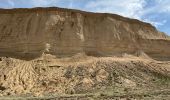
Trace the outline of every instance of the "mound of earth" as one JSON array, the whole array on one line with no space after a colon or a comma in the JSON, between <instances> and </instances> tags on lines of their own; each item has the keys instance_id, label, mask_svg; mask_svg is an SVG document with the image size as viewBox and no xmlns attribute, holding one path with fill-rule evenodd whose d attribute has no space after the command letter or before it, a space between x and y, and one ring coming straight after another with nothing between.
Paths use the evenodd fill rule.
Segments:
<instances>
[{"instance_id":1,"label":"mound of earth","mask_svg":"<svg viewBox=\"0 0 170 100\"><path fill-rule=\"evenodd\" d=\"M54 97L60 95L71 95L80 94L78 95L87 94L87 95L93 94L91 98L93 98L96 96L103 98L102 94L106 97L118 95L122 96L123 95L131 93L137 93L135 94L150 92L151 95L153 91L166 90L166 95L170 95L168 89L170 89L170 62L162 62L133 56L132 58L126 57L93 57L82 55L77 56L69 58L61 58L59 59L52 55L48 54L44 54L42 57L29 61L21 60L13 58L1 58L0 67L1 74L0 76L1 80L0 83L1 85L0 92L2 96L6 96L10 95L14 96L18 95L22 95L29 96L27 95L40 96L47 96L51 95ZM146 95L144 93L141 97Z\"/></svg>"},{"instance_id":2,"label":"mound of earth","mask_svg":"<svg viewBox=\"0 0 170 100\"><path fill-rule=\"evenodd\" d=\"M20 99L24 98L31 99L81 99L79 100L86 99L133 99L170 99L170 37L159 31L149 23L145 23L135 19L131 19L120 16L119 15L111 14L92 13L74 10L58 8L35 8L31 9L0 9L0 87L0 99Z\"/></svg>"}]
</instances>

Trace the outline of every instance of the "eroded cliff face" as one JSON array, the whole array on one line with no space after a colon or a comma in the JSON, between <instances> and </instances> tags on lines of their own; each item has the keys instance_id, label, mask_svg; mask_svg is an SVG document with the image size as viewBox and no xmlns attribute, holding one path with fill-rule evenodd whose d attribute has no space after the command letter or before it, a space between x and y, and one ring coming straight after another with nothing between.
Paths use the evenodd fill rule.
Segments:
<instances>
[{"instance_id":1,"label":"eroded cliff face","mask_svg":"<svg viewBox=\"0 0 170 100\"><path fill-rule=\"evenodd\" d=\"M150 97L152 95L169 100L170 80L170 61L161 61L153 60L152 58L160 60L169 60L170 56L170 38L163 33L159 32L152 25L133 19L125 18L117 15L109 14L90 13L81 11L57 8L35 8L31 9L10 9L8 10L0 9L0 99L4 100L3 96L10 95L11 98L22 96L25 100L25 97L38 96L44 97L46 94L50 99L59 98L63 99L62 95L66 96L66 99L78 96L79 100L81 96L89 99L89 97L99 100L100 96L102 100L108 96L109 100L112 96L112 99L137 99L138 95L140 100L143 97Z\"/></svg>"},{"instance_id":2,"label":"eroded cliff face","mask_svg":"<svg viewBox=\"0 0 170 100\"><path fill-rule=\"evenodd\" d=\"M155 58L170 58L170 38L163 33L157 31L155 27L147 23L144 23L134 19L131 19L112 14L107 14L91 13L74 10L63 9L59 8L34 8L32 9L1 9L0 12L0 55L3 56L18 57L24 59L32 59L39 56L44 52L47 52L54 55L58 57L66 57L74 55L78 53L84 53L88 55L99 56L105 56L120 55L124 53L128 53L132 54L139 51L142 51L151 56Z\"/></svg>"}]
</instances>

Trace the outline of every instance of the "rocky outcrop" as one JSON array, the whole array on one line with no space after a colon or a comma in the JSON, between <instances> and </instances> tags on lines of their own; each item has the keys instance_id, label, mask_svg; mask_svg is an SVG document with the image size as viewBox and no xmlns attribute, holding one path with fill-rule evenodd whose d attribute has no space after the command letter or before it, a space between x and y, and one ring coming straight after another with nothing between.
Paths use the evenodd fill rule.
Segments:
<instances>
[{"instance_id":1,"label":"rocky outcrop","mask_svg":"<svg viewBox=\"0 0 170 100\"><path fill-rule=\"evenodd\" d=\"M3 56L17 57L24 59L32 59L39 56L44 52L47 52L58 57L66 57L74 55L78 53L84 53L88 55L97 56L105 56L120 55L124 53L134 54L135 52L142 51L154 58L163 60L164 59L170 59L170 38L161 32L157 31L157 29L150 24L139 21L140 20L126 18L118 15L103 13L105 14L96 13L92 13L75 10L64 9L60 8L34 8L32 9L0 9L0 55Z\"/></svg>"}]
</instances>

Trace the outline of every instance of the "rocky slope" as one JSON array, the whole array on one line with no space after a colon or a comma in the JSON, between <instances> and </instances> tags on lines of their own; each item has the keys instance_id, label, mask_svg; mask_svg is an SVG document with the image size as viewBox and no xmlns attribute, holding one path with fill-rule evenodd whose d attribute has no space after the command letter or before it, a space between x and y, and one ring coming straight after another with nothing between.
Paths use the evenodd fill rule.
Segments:
<instances>
[{"instance_id":1,"label":"rocky slope","mask_svg":"<svg viewBox=\"0 0 170 100\"><path fill-rule=\"evenodd\" d=\"M97 56L104 56L119 55L125 53L132 54L139 51L142 51L151 56L157 59L169 59L170 55L170 38L163 33L156 30L151 24L142 22L135 19L131 19L127 18L117 15L111 14L107 14L91 13L75 10L64 9L58 8L34 8L32 9L0 9L0 54L3 56L8 56L15 57L24 58L28 60L40 56L43 52L47 51L51 54L55 55L58 57L66 57L74 55L78 53L84 53L88 55Z\"/></svg>"},{"instance_id":2,"label":"rocky slope","mask_svg":"<svg viewBox=\"0 0 170 100\"><path fill-rule=\"evenodd\" d=\"M45 54L41 57L33 60L28 61L11 58L1 58L0 64L0 99L9 99L8 95L12 98L17 96L21 96L22 98L29 97L30 100L32 96L40 97L55 98L63 98L70 98L75 97L71 100L81 100L81 97L86 98L85 100L90 100L87 98L94 98L103 100L111 98L117 98L134 99L134 98L139 99L150 97L155 97L150 99L157 98L159 100L163 98L169 100L170 91L170 62L162 62L142 57L135 57L130 55L126 55L123 57L91 57L80 54L76 56L72 57L59 59L52 55ZM7 96L8 98L1 97L2 96Z\"/></svg>"}]
</instances>

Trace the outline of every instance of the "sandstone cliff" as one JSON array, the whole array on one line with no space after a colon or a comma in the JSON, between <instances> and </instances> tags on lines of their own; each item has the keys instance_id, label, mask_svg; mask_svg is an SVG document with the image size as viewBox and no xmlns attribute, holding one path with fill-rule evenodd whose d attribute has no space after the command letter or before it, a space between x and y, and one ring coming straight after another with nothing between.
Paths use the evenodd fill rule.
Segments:
<instances>
[{"instance_id":1,"label":"sandstone cliff","mask_svg":"<svg viewBox=\"0 0 170 100\"><path fill-rule=\"evenodd\" d=\"M169 100L170 96L170 61L158 61L153 59L164 60L170 60L170 38L163 33L159 31L149 23L145 23L138 20L126 18L118 15L110 14L91 13L75 10L56 8L34 8L32 9L0 9L0 99L5 100L10 98L15 99L19 99L18 96L25 99L36 99L31 96L38 96L37 99L55 99L66 99L70 98L73 100L86 99L84 100L94 99L98 100L113 99L145 99L143 98L152 99L165 99Z\"/></svg>"},{"instance_id":2,"label":"sandstone cliff","mask_svg":"<svg viewBox=\"0 0 170 100\"><path fill-rule=\"evenodd\" d=\"M170 38L163 33L158 31L157 29L150 24L139 21L140 20L126 18L118 15L103 13L105 14L96 13L92 13L75 10L64 9L60 8L35 8L31 9L0 9L0 56L6 56L15 57L25 59L32 59L39 56L44 52L47 52L58 57L66 57L74 55L78 53L84 53L88 55L97 56L105 56L120 55L124 53L133 54L138 51L142 51L154 58L168 59L170 56Z\"/></svg>"}]
</instances>

